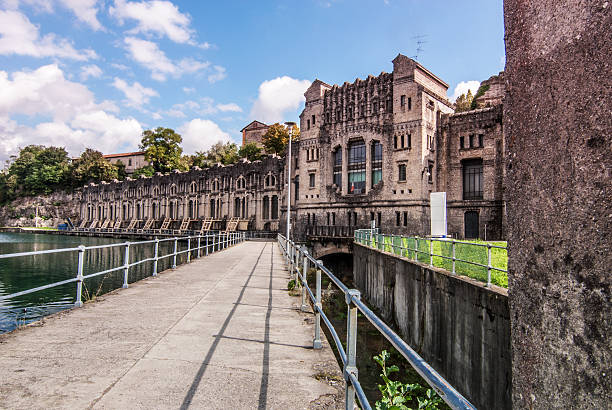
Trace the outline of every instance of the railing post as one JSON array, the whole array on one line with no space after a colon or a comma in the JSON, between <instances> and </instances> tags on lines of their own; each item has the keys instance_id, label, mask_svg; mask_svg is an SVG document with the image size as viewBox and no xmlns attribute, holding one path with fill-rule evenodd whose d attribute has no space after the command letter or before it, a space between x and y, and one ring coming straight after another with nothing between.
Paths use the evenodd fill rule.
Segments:
<instances>
[{"instance_id":1,"label":"railing post","mask_svg":"<svg viewBox=\"0 0 612 410\"><path fill-rule=\"evenodd\" d=\"M159 240L157 237L155 240L154 257L153 272L152 276L157 276L158 272L158 267L159 247Z\"/></svg>"},{"instance_id":2,"label":"railing post","mask_svg":"<svg viewBox=\"0 0 612 410\"><path fill-rule=\"evenodd\" d=\"M452 273L454 274L456 273L455 269L456 253L455 244L455 240L453 239L451 240L452 246Z\"/></svg>"},{"instance_id":3,"label":"railing post","mask_svg":"<svg viewBox=\"0 0 612 410\"><path fill-rule=\"evenodd\" d=\"M306 303L306 295L307 277L307 273L309 262L307 256L308 252L305 246L302 249L302 258L303 262L302 267L302 283L301 302L301 306L300 311L304 312L308 311L308 306Z\"/></svg>"},{"instance_id":4,"label":"railing post","mask_svg":"<svg viewBox=\"0 0 612 410\"><path fill-rule=\"evenodd\" d=\"M83 271L85 247L84 245L79 245L78 257L77 278L77 291L76 296L75 307L83 307L82 296Z\"/></svg>"},{"instance_id":5,"label":"railing post","mask_svg":"<svg viewBox=\"0 0 612 410\"><path fill-rule=\"evenodd\" d=\"M415 261L418 261L418 237L415 237Z\"/></svg>"},{"instance_id":6,"label":"railing post","mask_svg":"<svg viewBox=\"0 0 612 410\"><path fill-rule=\"evenodd\" d=\"M352 302L353 298L360 299L360 292L355 289L349 289L345 296L345 300L347 305L347 361L343 372L346 383L345 396L345 408L348 410L353 410L355 406L355 389L350 381L349 374L352 374L356 379L358 376L358 371L356 365L356 353L357 331L357 308Z\"/></svg>"},{"instance_id":7,"label":"railing post","mask_svg":"<svg viewBox=\"0 0 612 410\"><path fill-rule=\"evenodd\" d=\"M191 241L191 237L188 237L188 242L187 259L187 263L190 263L191 257L191 247L190 245Z\"/></svg>"},{"instance_id":8,"label":"railing post","mask_svg":"<svg viewBox=\"0 0 612 410\"><path fill-rule=\"evenodd\" d=\"M430 238L429 242L430 242L429 246L430 260L430 266L433 266L433 238Z\"/></svg>"},{"instance_id":9,"label":"railing post","mask_svg":"<svg viewBox=\"0 0 612 410\"><path fill-rule=\"evenodd\" d=\"M492 256L491 245L489 244L487 244L488 261L487 268L487 285L485 286L490 287L491 285L491 272L492 266L491 264L492 260Z\"/></svg>"},{"instance_id":10,"label":"railing post","mask_svg":"<svg viewBox=\"0 0 612 410\"><path fill-rule=\"evenodd\" d=\"M321 271L317 266L316 275L316 291L315 314L315 337L313 341L313 349L322 349L321 332L321 328L320 323L321 319L320 312L322 310L321 289ZM320 260L316 261L320 264L323 262Z\"/></svg>"},{"instance_id":11,"label":"railing post","mask_svg":"<svg viewBox=\"0 0 612 410\"><path fill-rule=\"evenodd\" d=\"M176 266L177 254L177 244L178 238L175 237L174 240L174 247L173 262L172 269L175 269L177 265Z\"/></svg>"},{"instance_id":12,"label":"railing post","mask_svg":"<svg viewBox=\"0 0 612 410\"><path fill-rule=\"evenodd\" d=\"M209 252L209 242L208 237L209 239L209 234L207 233L205 237L206 238L205 243L205 255L208 256Z\"/></svg>"},{"instance_id":13,"label":"railing post","mask_svg":"<svg viewBox=\"0 0 612 410\"><path fill-rule=\"evenodd\" d=\"M201 242L201 235L199 235L197 239L198 239L197 244L197 258L200 258Z\"/></svg>"},{"instance_id":14,"label":"railing post","mask_svg":"<svg viewBox=\"0 0 612 410\"><path fill-rule=\"evenodd\" d=\"M129 264L129 251L130 243L126 242L124 258L124 282L122 287L124 288L128 288L128 284Z\"/></svg>"}]
</instances>

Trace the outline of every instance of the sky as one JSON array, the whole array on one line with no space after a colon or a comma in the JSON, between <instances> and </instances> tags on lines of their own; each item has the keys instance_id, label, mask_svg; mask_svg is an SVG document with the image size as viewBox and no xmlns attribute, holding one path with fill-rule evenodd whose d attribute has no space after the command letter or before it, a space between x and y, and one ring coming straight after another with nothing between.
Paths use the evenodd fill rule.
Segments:
<instances>
[{"instance_id":1,"label":"sky","mask_svg":"<svg viewBox=\"0 0 612 410\"><path fill-rule=\"evenodd\" d=\"M315 77L331 85L392 71L392 60L400 53L416 59L449 84L449 97L452 101L469 88L474 92L480 82L504 69L505 60L502 0L260 0L256 1L32 0L0 0L0 161L4 161L29 144L64 146L71 156L78 156L86 147L108 153L137 151L143 130L166 126L182 134L184 154L206 150L217 141L241 143L241 129L254 119L267 123L297 121L305 100L303 94Z\"/></svg>"}]
</instances>

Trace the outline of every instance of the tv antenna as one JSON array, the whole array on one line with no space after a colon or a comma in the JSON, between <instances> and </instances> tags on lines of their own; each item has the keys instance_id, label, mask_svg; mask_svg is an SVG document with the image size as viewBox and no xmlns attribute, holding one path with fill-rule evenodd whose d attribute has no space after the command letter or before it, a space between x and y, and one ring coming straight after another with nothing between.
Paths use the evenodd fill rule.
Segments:
<instances>
[{"instance_id":1,"label":"tv antenna","mask_svg":"<svg viewBox=\"0 0 612 410\"><path fill-rule=\"evenodd\" d=\"M423 34L419 34L421 35L417 35L413 36L413 38L416 42L416 53L413 57L414 60L418 60L420 54L421 54L425 51L423 47L424 44L427 43L427 35Z\"/></svg>"}]
</instances>

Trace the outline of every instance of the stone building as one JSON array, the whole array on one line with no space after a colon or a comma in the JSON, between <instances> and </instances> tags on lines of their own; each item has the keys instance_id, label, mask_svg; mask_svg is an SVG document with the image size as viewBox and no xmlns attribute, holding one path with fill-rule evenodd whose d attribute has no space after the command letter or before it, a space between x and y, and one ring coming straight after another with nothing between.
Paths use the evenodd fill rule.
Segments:
<instances>
[{"instance_id":1,"label":"stone building","mask_svg":"<svg viewBox=\"0 0 612 410\"><path fill-rule=\"evenodd\" d=\"M284 159L274 156L268 156L262 160L251 162L244 160L236 164L228 166L219 165L203 170L196 168L188 172L175 171L169 174L158 173L151 177L129 178L125 181L86 185L83 189L80 213L82 220L91 221L98 221L100 226L107 220L107 227L113 227L118 221L118 227L135 229L142 228L150 221L149 229L159 229L165 219L170 219L169 229L178 229L183 221L188 220L187 229L200 229L202 221L206 218L213 218L216 222L213 228L225 229L224 222L233 217L249 220L248 229L264 231L278 231L279 206L284 178L283 173Z\"/></svg>"},{"instance_id":2,"label":"stone building","mask_svg":"<svg viewBox=\"0 0 612 410\"><path fill-rule=\"evenodd\" d=\"M241 130L242 136L242 146L248 143L256 143L258 146L263 147L262 138L266 133L270 126L263 123L255 120L250 123L245 127Z\"/></svg>"},{"instance_id":3,"label":"stone building","mask_svg":"<svg viewBox=\"0 0 612 410\"><path fill-rule=\"evenodd\" d=\"M149 162L145 160L145 152L140 152L120 153L103 155L108 161L114 164L117 162L122 162L125 166L126 173L129 175L133 174L136 169L149 165Z\"/></svg>"},{"instance_id":4,"label":"stone building","mask_svg":"<svg viewBox=\"0 0 612 410\"><path fill-rule=\"evenodd\" d=\"M329 226L368 227L373 220L388 233L425 235L429 233L429 196L431 192L448 191L449 213L449 232L458 237L484 237L485 231L490 239L502 236L502 153L501 109L494 107L457 114L447 98L448 85L416 61L400 54L393 61L393 72L332 86L316 79L305 93L305 107L300 116L301 137L292 159L295 175L293 180L292 211L296 236L302 238L313 231L322 232L313 226Z\"/></svg>"}]
</instances>

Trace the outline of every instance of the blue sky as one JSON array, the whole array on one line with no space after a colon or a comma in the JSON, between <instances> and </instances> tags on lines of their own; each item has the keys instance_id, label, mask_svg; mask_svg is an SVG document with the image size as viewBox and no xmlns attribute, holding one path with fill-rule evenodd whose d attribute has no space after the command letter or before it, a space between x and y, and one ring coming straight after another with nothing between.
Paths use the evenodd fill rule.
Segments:
<instances>
[{"instance_id":1,"label":"blue sky","mask_svg":"<svg viewBox=\"0 0 612 410\"><path fill-rule=\"evenodd\" d=\"M504 59L502 0L451 1L398 0L196 1L66 0L0 0L0 160L5 160L19 148L32 143L63 146L73 155L77 155L87 146L107 153L136 150L143 130L160 126L173 128L183 134L185 153L204 150L217 140L240 142L240 129L254 119L270 123L296 119L303 106L303 92L315 77L333 85L392 70L391 60L399 53L412 57L416 54L418 36L424 41L418 60L450 85L449 98L504 69Z\"/></svg>"}]
</instances>

